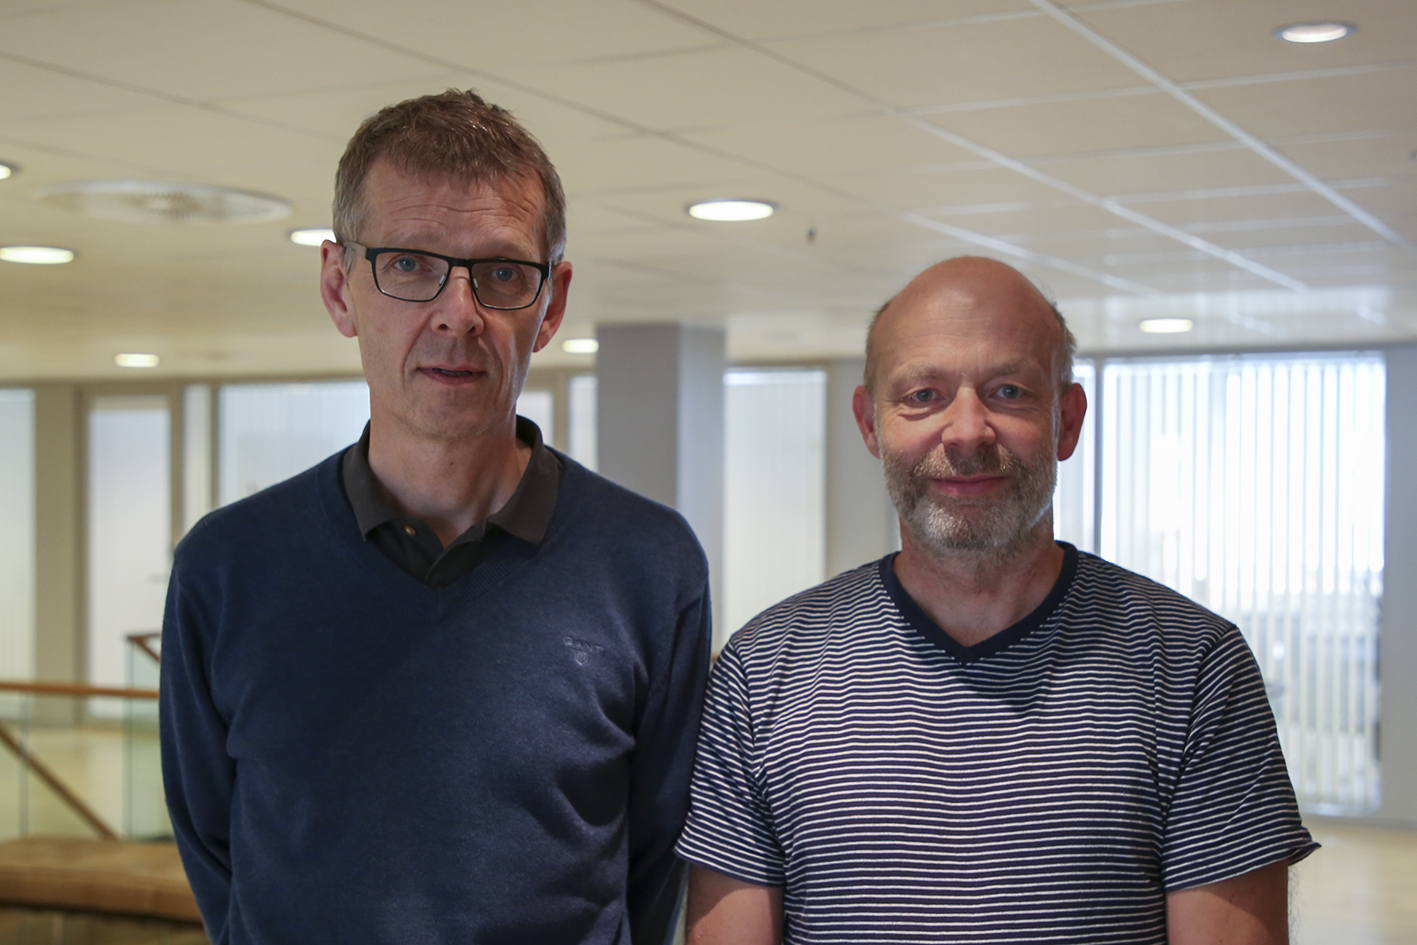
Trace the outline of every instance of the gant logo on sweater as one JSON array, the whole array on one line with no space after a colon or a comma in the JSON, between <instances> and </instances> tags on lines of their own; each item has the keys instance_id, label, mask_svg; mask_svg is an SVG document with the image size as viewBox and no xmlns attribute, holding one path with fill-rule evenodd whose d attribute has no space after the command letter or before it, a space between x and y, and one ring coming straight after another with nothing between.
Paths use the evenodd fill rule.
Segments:
<instances>
[{"instance_id":1,"label":"gant logo on sweater","mask_svg":"<svg viewBox=\"0 0 1417 945\"><path fill-rule=\"evenodd\" d=\"M586 665L592 653L597 654L604 652L603 646L567 635L562 639L565 646L575 651L574 658L578 665Z\"/></svg>"}]
</instances>

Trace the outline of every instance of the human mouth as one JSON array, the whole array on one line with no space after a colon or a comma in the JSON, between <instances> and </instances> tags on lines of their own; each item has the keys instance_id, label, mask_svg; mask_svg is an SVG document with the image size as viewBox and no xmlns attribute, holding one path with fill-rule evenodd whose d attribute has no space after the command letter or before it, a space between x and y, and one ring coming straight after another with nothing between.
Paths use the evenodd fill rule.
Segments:
<instances>
[{"instance_id":1,"label":"human mouth","mask_svg":"<svg viewBox=\"0 0 1417 945\"><path fill-rule=\"evenodd\" d=\"M937 490L951 496L965 498L983 495L992 491L1004 483L1005 479L1001 476L961 478L955 477L932 479Z\"/></svg>"},{"instance_id":2,"label":"human mouth","mask_svg":"<svg viewBox=\"0 0 1417 945\"><path fill-rule=\"evenodd\" d=\"M483 376L485 372L475 369L468 369L449 367L428 366L420 369L420 372L431 379L441 383L456 383Z\"/></svg>"}]
</instances>

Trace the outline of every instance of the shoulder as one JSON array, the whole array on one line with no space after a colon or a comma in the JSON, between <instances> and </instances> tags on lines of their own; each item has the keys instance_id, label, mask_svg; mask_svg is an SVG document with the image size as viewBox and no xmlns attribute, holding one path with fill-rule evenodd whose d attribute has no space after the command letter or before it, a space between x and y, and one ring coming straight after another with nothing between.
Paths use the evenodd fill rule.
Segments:
<instances>
[{"instance_id":1,"label":"shoulder","mask_svg":"<svg viewBox=\"0 0 1417 945\"><path fill-rule=\"evenodd\" d=\"M1058 614L1060 628L1072 645L1093 648L1099 659L1118 658L1130 666L1163 665L1183 675L1202 673L1208 664L1252 660L1243 635L1236 625L1169 587L1090 554L1080 553L1077 573Z\"/></svg>"},{"instance_id":2,"label":"shoulder","mask_svg":"<svg viewBox=\"0 0 1417 945\"><path fill-rule=\"evenodd\" d=\"M1190 628L1198 632L1221 632L1233 626L1230 622L1171 588L1144 576L1085 552L1079 552L1078 570L1068 596L1071 617L1106 622L1116 621L1133 622L1155 621L1175 630Z\"/></svg>"},{"instance_id":3,"label":"shoulder","mask_svg":"<svg viewBox=\"0 0 1417 945\"><path fill-rule=\"evenodd\" d=\"M564 454L557 452L564 469L552 531L560 530L566 537L602 542L618 556L633 559L638 556L657 560L666 565L677 565L700 572L707 578L707 561L699 541L689 524L678 511L634 492L592 471Z\"/></svg>"},{"instance_id":4,"label":"shoulder","mask_svg":"<svg viewBox=\"0 0 1417 945\"><path fill-rule=\"evenodd\" d=\"M867 627L898 623L900 618L879 577L880 561L874 561L838 575L767 608L732 635L724 654L747 662L776 661L786 652L828 646L834 638L853 635Z\"/></svg>"},{"instance_id":5,"label":"shoulder","mask_svg":"<svg viewBox=\"0 0 1417 945\"><path fill-rule=\"evenodd\" d=\"M177 564L231 556L248 557L263 544L288 545L293 534L308 529L323 519L332 500L342 500L338 476L338 466L343 450L312 467L288 479L217 509L203 517L178 544L175 554Z\"/></svg>"}]
</instances>

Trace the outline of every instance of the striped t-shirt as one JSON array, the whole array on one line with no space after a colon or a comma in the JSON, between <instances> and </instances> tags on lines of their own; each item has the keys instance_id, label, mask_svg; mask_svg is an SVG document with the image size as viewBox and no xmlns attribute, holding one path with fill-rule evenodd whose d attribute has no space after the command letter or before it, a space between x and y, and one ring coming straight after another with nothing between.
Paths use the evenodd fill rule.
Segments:
<instances>
[{"instance_id":1,"label":"striped t-shirt","mask_svg":"<svg viewBox=\"0 0 1417 945\"><path fill-rule=\"evenodd\" d=\"M1302 826L1256 663L1235 626L1149 580L1067 546L1063 572L1046 600L1023 621L973 647L964 648L938 628L906 594L891 570L892 558L849 572L767 610L733 637L714 669L699 742L690 816L677 851L691 861L745 881L785 887L786 942L1166 943L1165 893L1237 876L1280 860L1296 861L1316 847Z\"/></svg>"}]
</instances>

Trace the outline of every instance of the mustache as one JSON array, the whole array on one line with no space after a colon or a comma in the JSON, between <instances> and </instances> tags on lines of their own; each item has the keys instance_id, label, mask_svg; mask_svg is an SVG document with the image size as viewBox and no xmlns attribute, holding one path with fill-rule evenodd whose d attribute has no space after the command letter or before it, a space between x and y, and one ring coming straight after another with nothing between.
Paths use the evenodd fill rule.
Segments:
<instances>
[{"instance_id":1,"label":"mustache","mask_svg":"<svg viewBox=\"0 0 1417 945\"><path fill-rule=\"evenodd\" d=\"M912 472L914 477L935 479L984 475L1013 475L1023 466L1018 456L1006 448L993 444L984 444L968 456L957 450L935 449L928 453L917 463Z\"/></svg>"}]
</instances>

